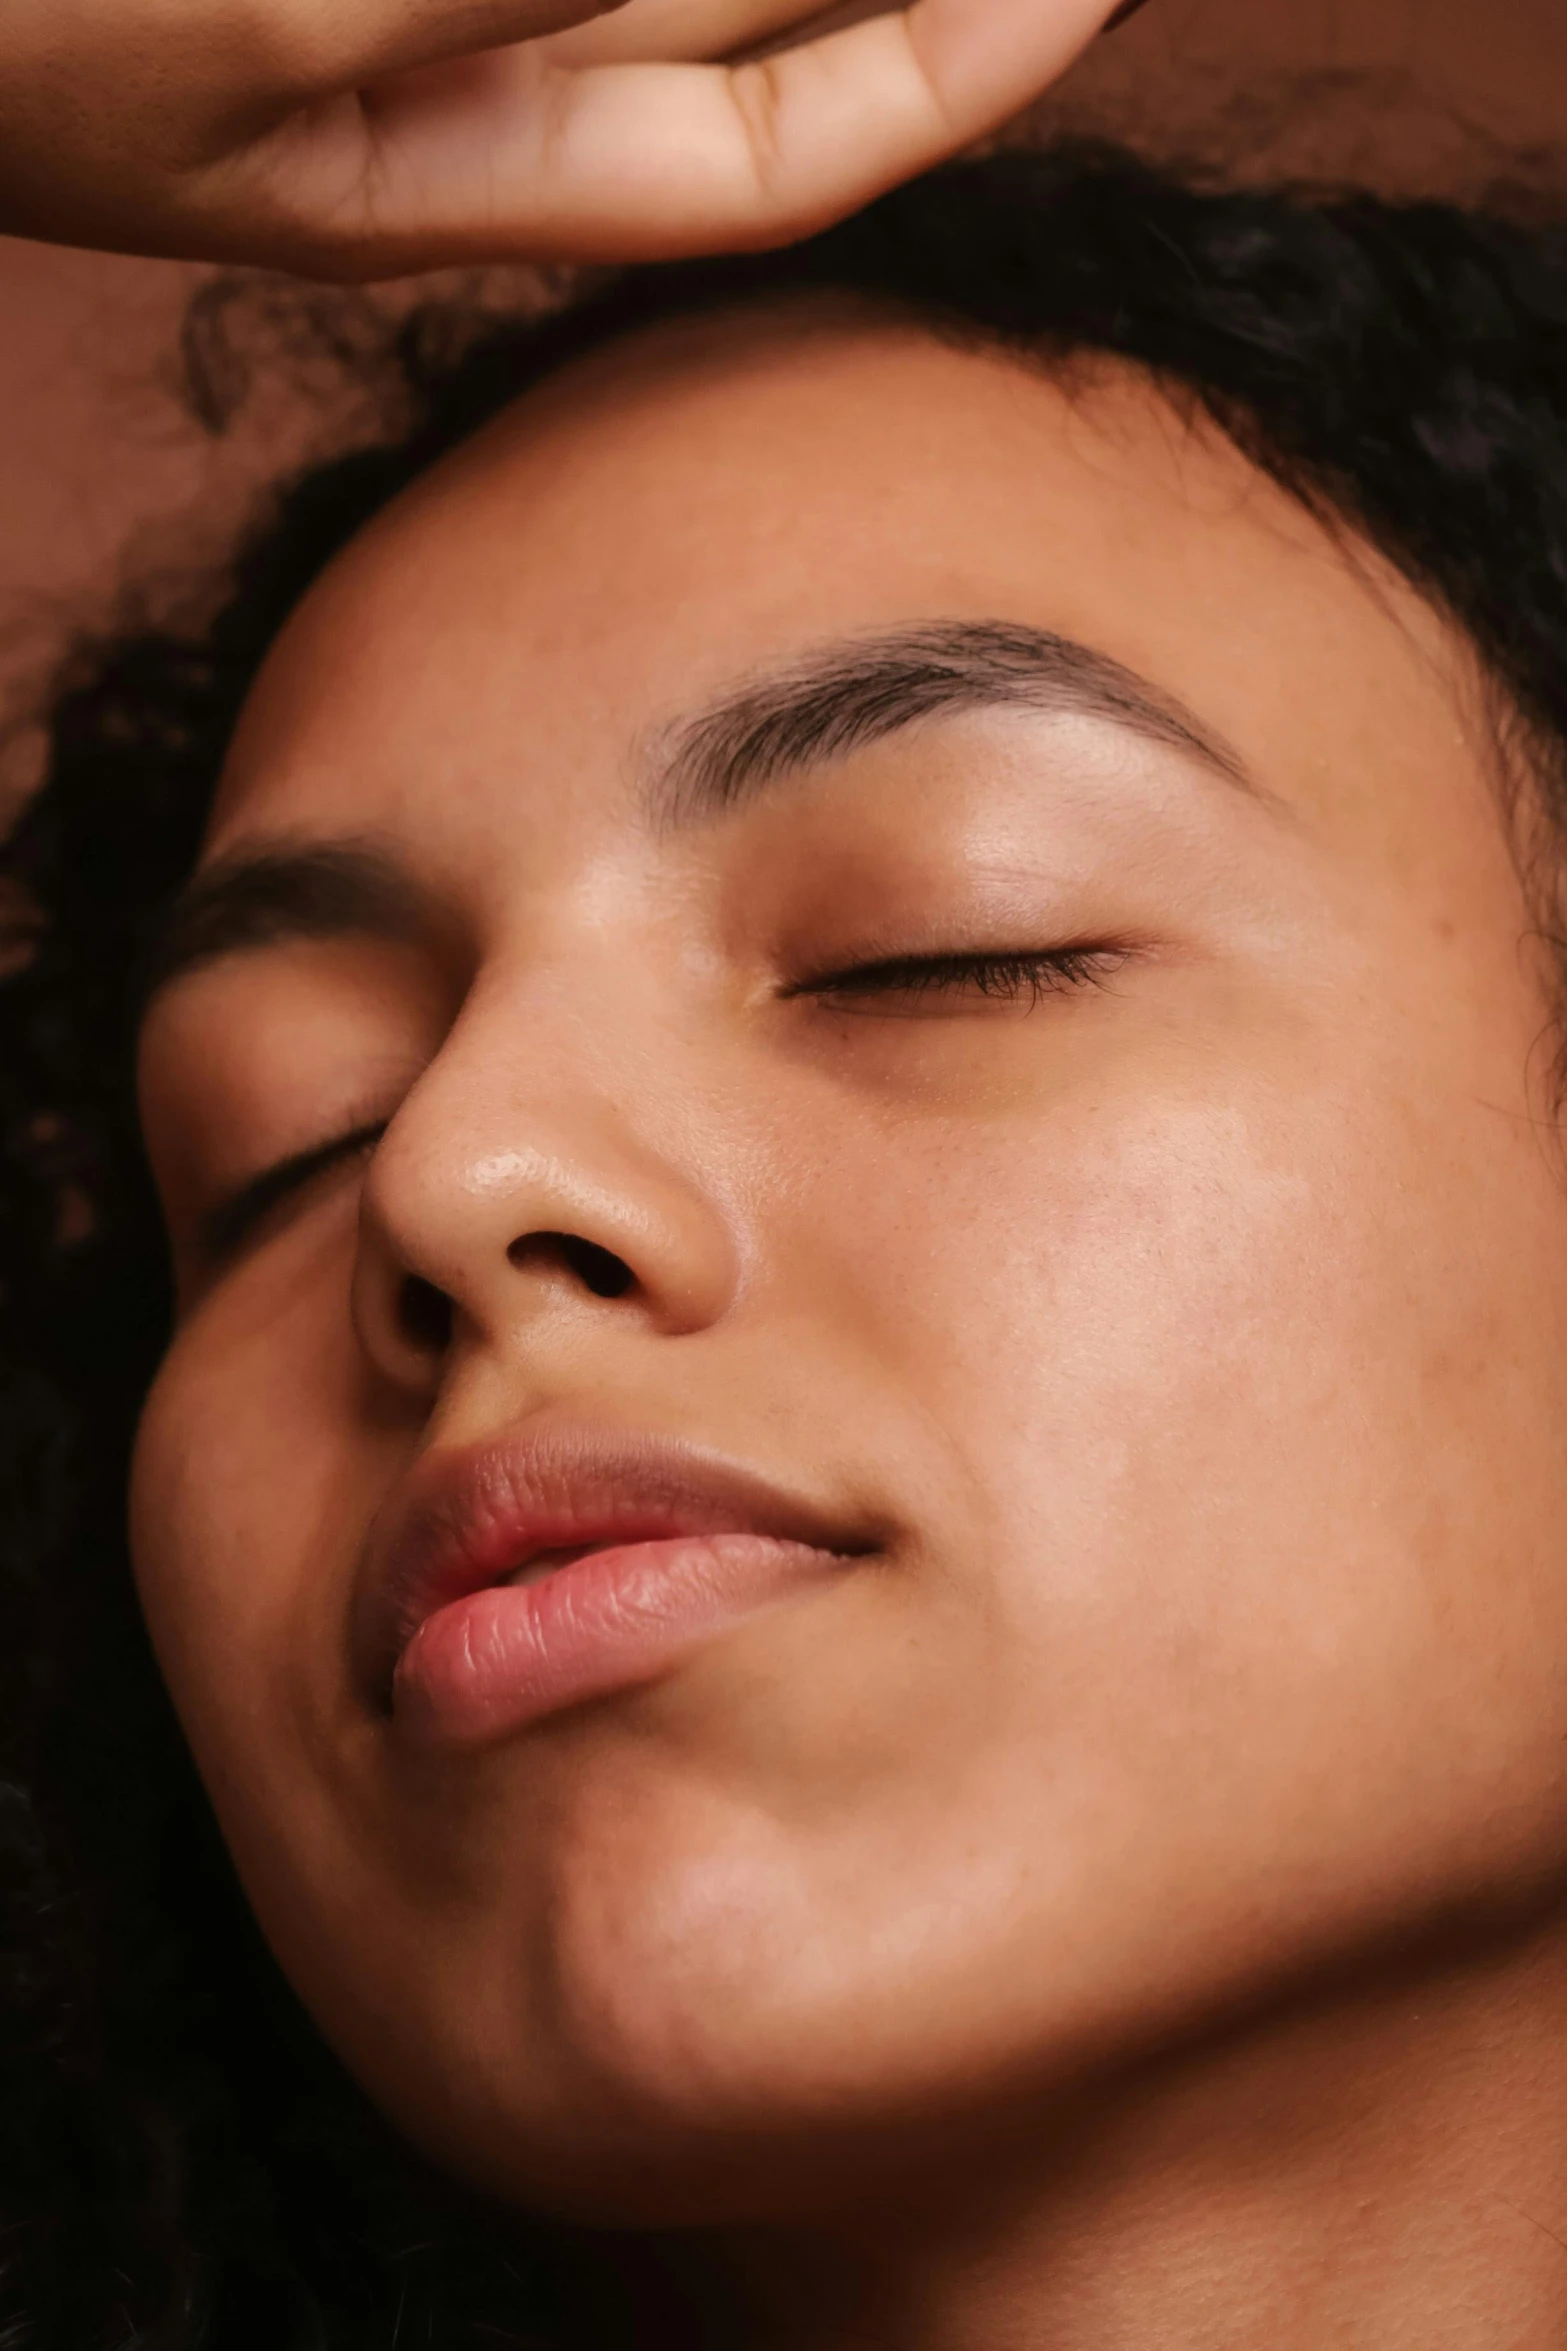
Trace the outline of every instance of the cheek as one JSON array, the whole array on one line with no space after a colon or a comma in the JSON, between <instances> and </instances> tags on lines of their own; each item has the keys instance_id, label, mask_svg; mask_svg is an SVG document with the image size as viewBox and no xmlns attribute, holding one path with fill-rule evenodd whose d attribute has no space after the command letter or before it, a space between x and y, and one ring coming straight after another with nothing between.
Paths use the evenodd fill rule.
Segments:
<instances>
[{"instance_id":1,"label":"cheek","mask_svg":"<svg viewBox=\"0 0 1567 2351\"><path fill-rule=\"evenodd\" d=\"M1050 1120L880 1155L874 1239L821 1272L911 1389L955 1507L951 1587L972 1586L974 1734L1025 1811L1044 1787L1083 1831L1081 1884L1112 1893L1110 1855L1183 1850L1197 1881L1266 1870L1280 1886L1279 1921L1408 1888L1409 1873L1500 1864L1508 1819L1525 1839L1554 1838L1567 1588L1553 1565L1567 1510L1567 1205L1536 1149L1470 1100L1411 1106L1386 1085L1295 1070L1287 1083L1230 1085L1217 1103L1147 1085L1062 1103ZM848 1224L832 1209L812 1220L818 1236Z\"/></svg>"},{"instance_id":2,"label":"cheek","mask_svg":"<svg viewBox=\"0 0 1567 2351\"><path fill-rule=\"evenodd\" d=\"M205 1781L242 1866L258 1822L268 1843L294 1803L296 1784L329 1767L354 1701L346 1679L346 1626L353 1566L365 1522L394 1471L371 1429L342 1292L346 1273L340 1237L326 1230L282 1286L261 1263L215 1293L179 1331L150 1394L138 1434L131 1488L131 1543L138 1588L159 1662Z\"/></svg>"},{"instance_id":3,"label":"cheek","mask_svg":"<svg viewBox=\"0 0 1567 2351\"><path fill-rule=\"evenodd\" d=\"M898 1366L932 1431L951 1430L976 1463L971 1486L1014 1524L1059 1512L1063 1487L1101 1499L1102 1534L1119 1522L1140 1481L1158 1479L1170 1524L1225 1497L1255 1496L1271 1520L1284 1516L1278 1465L1320 1502L1324 1466L1336 1492L1430 1485L1446 1438L1475 1460L1556 1454L1567 1352L1567 1196L1524 1123L1456 1086L1402 1087L1384 1065L1342 1066L1300 1050L1275 1072L1193 1049L1151 1069L1144 1053L1074 1081L1041 1109L1009 1118L937 1117L860 1137L798 1188L800 1223L779 1256L816 1265L815 1279L869 1355Z\"/></svg>"}]
</instances>

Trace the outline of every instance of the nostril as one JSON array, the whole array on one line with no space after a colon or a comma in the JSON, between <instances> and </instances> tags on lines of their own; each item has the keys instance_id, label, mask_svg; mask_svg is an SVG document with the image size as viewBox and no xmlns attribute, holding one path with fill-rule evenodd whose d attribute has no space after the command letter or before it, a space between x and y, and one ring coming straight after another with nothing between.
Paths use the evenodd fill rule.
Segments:
<instances>
[{"instance_id":1,"label":"nostril","mask_svg":"<svg viewBox=\"0 0 1567 2351\"><path fill-rule=\"evenodd\" d=\"M513 1242L508 1253L511 1263L520 1268L541 1258L553 1258L566 1268L592 1295L605 1298L619 1298L633 1288L636 1279L629 1265L614 1253L575 1235L560 1233L534 1233Z\"/></svg>"},{"instance_id":2,"label":"nostril","mask_svg":"<svg viewBox=\"0 0 1567 2351\"><path fill-rule=\"evenodd\" d=\"M621 1258L599 1246L572 1236L564 1236L561 1252L570 1268L594 1295L606 1298L619 1298L632 1288L634 1279L631 1269Z\"/></svg>"},{"instance_id":3,"label":"nostril","mask_svg":"<svg viewBox=\"0 0 1567 2351\"><path fill-rule=\"evenodd\" d=\"M421 1277L409 1276L402 1282L397 1301L397 1318L402 1335L422 1353L443 1355L450 1346L453 1326L452 1301L445 1293Z\"/></svg>"}]
</instances>

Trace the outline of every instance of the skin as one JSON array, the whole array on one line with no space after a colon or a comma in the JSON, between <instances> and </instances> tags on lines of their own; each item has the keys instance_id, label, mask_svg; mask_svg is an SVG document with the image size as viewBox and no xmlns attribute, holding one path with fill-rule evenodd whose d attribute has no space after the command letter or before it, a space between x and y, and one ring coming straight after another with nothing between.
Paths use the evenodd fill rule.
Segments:
<instances>
[{"instance_id":1,"label":"skin","mask_svg":"<svg viewBox=\"0 0 1567 2351\"><path fill-rule=\"evenodd\" d=\"M632 260L787 242L990 133L1045 90L1105 25L1111 0L592 0L199 0L10 0L0 19L0 231L116 250L258 264L335 278L368 279L469 260Z\"/></svg>"},{"instance_id":2,"label":"skin","mask_svg":"<svg viewBox=\"0 0 1567 2351\"><path fill-rule=\"evenodd\" d=\"M598 2221L688 2229L783 2343L979 2346L1542 2346L1567 2319L1567 1946L1562 1925L1567 1604L1567 1217L1548 1091L1550 994L1499 806L1497 758L1473 664L1422 602L1132 378L1089 371L1071 384L829 310L662 330L532 394L354 543L292 621L250 701L205 851L371 839L408 865L434 902L426 938L281 943L207 963L156 999L143 1040L145 1124L180 1263L181 1321L140 1432L133 1543L155 1645L246 1886L282 1964L344 2058L414 2140L500 2196ZM879 1557L713 1639L659 1682L462 1755L419 1752L366 1700L349 1663L350 1593L365 1529L415 1457L554 1414L692 1440L886 1526ZM682 827L649 823L646 790L671 723L818 646L939 620L1008 621L1079 639L1173 695L1244 763L1246 780L1103 719L1012 709L935 718ZM880 956L1087 943L1110 958L1096 982L1027 999L783 987ZM258 1168L375 1115L385 1139L281 1203L227 1262L202 1258L202 1219ZM635 1284L605 1299L534 1237L568 1233L618 1255ZM409 1273L454 1301L449 1344L398 1323Z\"/></svg>"}]
</instances>

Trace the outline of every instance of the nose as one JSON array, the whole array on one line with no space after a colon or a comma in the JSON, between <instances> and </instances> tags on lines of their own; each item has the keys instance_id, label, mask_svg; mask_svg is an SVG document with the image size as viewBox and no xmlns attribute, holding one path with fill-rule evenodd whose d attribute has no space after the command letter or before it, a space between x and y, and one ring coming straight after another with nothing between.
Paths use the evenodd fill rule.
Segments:
<instances>
[{"instance_id":1,"label":"nose","mask_svg":"<svg viewBox=\"0 0 1567 2351\"><path fill-rule=\"evenodd\" d=\"M720 1320L736 1291L741 1254L721 1182L720 1154L709 1147L697 1163L680 1101L654 1098L645 1062L633 1088L567 1054L517 1053L517 1025L491 1016L458 1030L397 1113L366 1173L352 1307L362 1346L376 1371L412 1395L433 1396L455 1354L478 1347L511 1354L544 1324L595 1324L602 1333L683 1336Z\"/></svg>"}]
</instances>

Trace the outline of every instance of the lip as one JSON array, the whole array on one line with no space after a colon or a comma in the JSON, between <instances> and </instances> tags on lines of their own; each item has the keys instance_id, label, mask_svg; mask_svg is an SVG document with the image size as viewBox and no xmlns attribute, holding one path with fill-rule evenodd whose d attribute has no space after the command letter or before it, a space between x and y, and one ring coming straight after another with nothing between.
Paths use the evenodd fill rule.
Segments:
<instances>
[{"instance_id":1,"label":"lip","mask_svg":"<svg viewBox=\"0 0 1567 2351\"><path fill-rule=\"evenodd\" d=\"M881 1547L875 1529L772 1482L740 1463L659 1436L555 1423L525 1425L499 1441L427 1455L370 1532L356 1596L355 1646L366 1687L397 1728L427 1744L468 1747L498 1739L576 1705L656 1681L710 1637L804 1589L821 1584Z\"/></svg>"}]
</instances>

